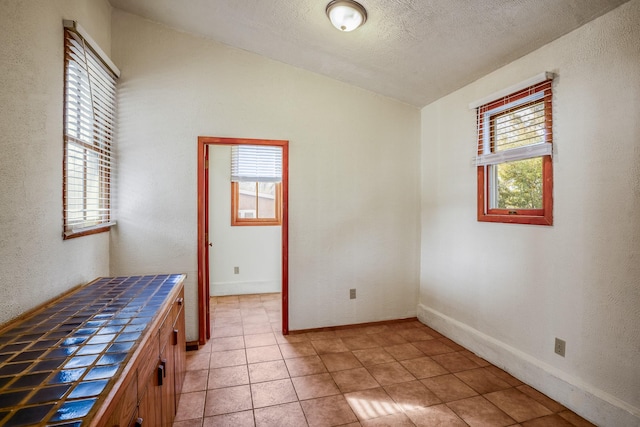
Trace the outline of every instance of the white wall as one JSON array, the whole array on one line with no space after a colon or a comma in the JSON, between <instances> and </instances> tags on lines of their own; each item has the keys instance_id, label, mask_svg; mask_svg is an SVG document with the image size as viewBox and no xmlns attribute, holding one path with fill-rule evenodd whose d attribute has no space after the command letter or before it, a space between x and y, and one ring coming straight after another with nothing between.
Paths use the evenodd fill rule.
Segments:
<instances>
[{"instance_id":1,"label":"white wall","mask_svg":"<svg viewBox=\"0 0 640 427\"><path fill-rule=\"evenodd\" d=\"M209 152L209 167L210 185L209 204L211 241L213 245L210 249L210 292L212 296L281 292L282 268L281 226L231 226L231 146L212 145ZM234 274L234 267L239 267L239 274Z\"/></svg>"},{"instance_id":2,"label":"white wall","mask_svg":"<svg viewBox=\"0 0 640 427\"><path fill-rule=\"evenodd\" d=\"M63 84L64 80L63 31L62 19L76 19L92 36L106 53L110 52L110 25L111 7L106 0L77 1L45 0L29 1L3 0L0 5L0 149L0 269L2 276L0 283L0 325L5 322L61 294L75 286L108 274L109 234L105 233L62 241Z\"/></svg>"},{"instance_id":3,"label":"white wall","mask_svg":"<svg viewBox=\"0 0 640 427\"><path fill-rule=\"evenodd\" d=\"M419 318L602 426L640 426L640 143L640 0L634 0L562 38L437 101L422 109L422 240ZM469 103L544 71L553 71L559 75L554 84L554 217L553 227L480 223L476 221L476 172L470 161L475 151L475 112L468 109ZM567 341L565 359L553 353L555 336Z\"/></svg>"},{"instance_id":4,"label":"white wall","mask_svg":"<svg viewBox=\"0 0 640 427\"><path fill-rule=\"evenodd\" d=\"M290 140L290 230L289 251L290 323L291 330L415 316L418 291L419 257L419 110L399 102L243 51L170 29L115 10L112 26L114 59L121 69L119 150L119 226L112 239L111 266L113 273L172 271L187 272L187 340L196 339L196 252L196 149L198 135ZM348 288L358 288L358 299L348 300Z\"/></svg>"}]
</instances>

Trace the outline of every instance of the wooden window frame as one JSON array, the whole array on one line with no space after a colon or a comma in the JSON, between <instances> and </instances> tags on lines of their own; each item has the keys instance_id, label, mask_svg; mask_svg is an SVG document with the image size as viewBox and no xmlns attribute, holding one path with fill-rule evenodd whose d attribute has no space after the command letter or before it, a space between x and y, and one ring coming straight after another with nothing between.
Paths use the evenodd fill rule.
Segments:
<instances>
[{"instance_id":1,"label":"wooden window frame","mask_svg":"<svg viewBox=\"0 0 640 427\"><path fill-rule=\"evenodd\" d=\"M489 179L493 165L483 165L477 167L477 221L483 222L540 225L553 226L553 171L551 155L543 155L542 160L542 209L501 209L489 207L489 201L491 196L490 179ZM481 116L507 104L520 100L534 93L544 92L543 100L545 111L545 142L552 143L552 81L548 80L542 84L532 86L516 92L509 96L482 106L478 108L478 155L482 154L484 131ZM497 112L491 115L491 120L503 113Z\"/></svg>"},{"instance_id":2,"label":"wooden window frame","mask_svg":"<svg viewBox=\"0 0 640 427\"><path fill-rule=\"evenodd\" d=\"M239 182L231 182L231 226L278 226L282 225L282 186L280 182L276 183L275 206L276 218L241 218L238 216L239 208ZM256 199L258 196L256 186Z\"/></svg>"},{"instance_id":3,"label":"wooden window frame","mask_svg":"<svg viewBox=\"0 0 640 427\"><path fill-rule=\"evenodd\" d=\"M63 147L63 239L70 239L109 231L114 224L112 199L114 187L112 178L115 159L113 150L115 122L115 98L116 82L120 72L106 55L77 22L64 20L64 54ZM81 182L80 198L70 190L72 185L77 185L78 178L71 175L75 170L76 165L82 175ZM90 184L98 187L97 197L88 193L87 188ZM85 132L92 128L93 135L89 137ZM89 204L98 204L97 208L89 209ZM90 168L96 177L90 177ZM81 202L82 208L76 208Z\"/></svg>"}]
</instances>

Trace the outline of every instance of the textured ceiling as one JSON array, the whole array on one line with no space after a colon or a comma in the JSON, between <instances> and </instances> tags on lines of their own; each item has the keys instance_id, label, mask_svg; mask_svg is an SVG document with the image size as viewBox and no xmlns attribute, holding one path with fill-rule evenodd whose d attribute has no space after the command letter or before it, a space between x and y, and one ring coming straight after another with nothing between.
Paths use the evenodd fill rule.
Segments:
<instances>
[{"instance_id":1,"label":"textured ceiling","mask_svg":"<svg viewBox=\"0 0 640 427\"><path fill-rule=\"evenodd\" d=\"M205 37L388 96L418 107L423 106L538 48L618 6L628 0L359 0L368 12L368 20L364 26L350 33L343 33L333 28L325 14L326 0L110 0L112 6L179 30ZM533 74L545 70L531 70Z\"/></svg>"}]
</instances>

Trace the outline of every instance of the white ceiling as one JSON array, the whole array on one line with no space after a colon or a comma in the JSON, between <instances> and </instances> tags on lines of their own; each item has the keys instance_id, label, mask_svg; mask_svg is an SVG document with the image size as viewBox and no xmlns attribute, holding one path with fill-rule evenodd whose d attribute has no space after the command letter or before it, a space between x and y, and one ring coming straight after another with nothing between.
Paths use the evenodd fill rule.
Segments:
<instances>
[{"instance_id":1,"label":"white ceiling","mask_svg":"<svg viewBox=\"0 0 640 427\"><path fill-rule=\"evenodd\" d=\"M618 6L628 0L359 0L369 13L365 26L349 33L340 32L331 25L325 14L326 0L111 0L112 6L173 28L208 38L336 79L420 107L424 106L441 97L538 48ZM532 75L545 70L535 69Z\"/></svg>"}]
</instances>

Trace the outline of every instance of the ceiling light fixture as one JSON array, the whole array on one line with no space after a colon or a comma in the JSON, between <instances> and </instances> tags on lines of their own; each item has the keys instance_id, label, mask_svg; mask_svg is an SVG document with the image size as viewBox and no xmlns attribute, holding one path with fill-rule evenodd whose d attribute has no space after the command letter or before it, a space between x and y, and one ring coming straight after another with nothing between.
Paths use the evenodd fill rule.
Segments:
<instances>
[{"instance_id":1,"label":"ceiling light fixture","mask_svg":"<svg viewBox=\"0 0 640 427\"><path fill-rule=\"evenodd\" d=\"M351 0L333 0L326 6L326 13L330 20L333 26L339 30L346 32L352 31L364 24L367 19L367 13L364 7L355 1Z\"/></svg>"}]
</instances>

